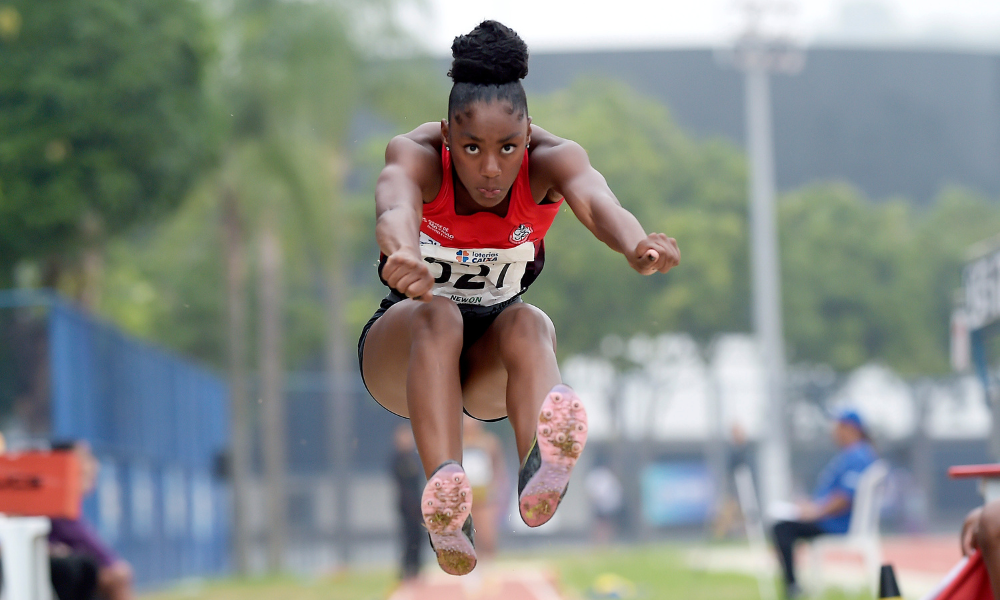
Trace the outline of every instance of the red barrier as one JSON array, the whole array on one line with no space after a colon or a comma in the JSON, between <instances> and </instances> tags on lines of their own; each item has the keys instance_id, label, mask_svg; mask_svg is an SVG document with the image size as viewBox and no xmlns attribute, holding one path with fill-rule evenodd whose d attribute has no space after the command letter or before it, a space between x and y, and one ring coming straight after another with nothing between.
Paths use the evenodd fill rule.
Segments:
<instances>
[{"instance_id":1,"label":"red barrier","mask_svg":"<svg viewBox=\"0 0 1000 600\"><path fill-rule=\"evenodd\" d=\"M81 505L81 470L77 456L71 452L29 451L25 452L0 455L0 513L12 516L32 516L61 517L73 519L79 518Z\"/></svg>"},{"instance_id":2,"label":"red barrier","mask_svg":"<svg viewBox=\"0 0 1000 600\"><path fill-rule=\"evenodd\" d=\"M954 478L989 477L1000 477L1000 464L983 464L979 465L973 465L953 466L949 468L948 473L949 477Z\"/></svg>"},{"instance_id":3,"label":"red barrier","mask_svg":"<svg viewBox=\"0 0 1000 600\"><path fill-rule=\"evenodd\" d=\"M978 552L972 555L950 574L943 583L943 587L937 592L929 596L924 600L994 600L987 571L981 556Z\"/></svg>"}]
</instances>

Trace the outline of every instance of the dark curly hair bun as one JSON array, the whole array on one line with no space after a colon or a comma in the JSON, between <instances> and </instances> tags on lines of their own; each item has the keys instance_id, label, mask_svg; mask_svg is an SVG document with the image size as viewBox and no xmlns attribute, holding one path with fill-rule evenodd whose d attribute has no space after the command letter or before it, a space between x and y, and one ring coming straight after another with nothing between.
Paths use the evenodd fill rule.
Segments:
<instances>
[{"instance_id":1,"label":"dark curly hair bun","mask_svg":"<svg viewBox=\"0 0 1000 600\"><path fill-rule=\"evenodd\" d=\"M462 83L502 85L522 79L528 74L528 48L522 39L511 29L496 21L486 19L468 34L456 37L452 45L453 62L448 74L455 84Z\"/></svg>"}]
</instances>

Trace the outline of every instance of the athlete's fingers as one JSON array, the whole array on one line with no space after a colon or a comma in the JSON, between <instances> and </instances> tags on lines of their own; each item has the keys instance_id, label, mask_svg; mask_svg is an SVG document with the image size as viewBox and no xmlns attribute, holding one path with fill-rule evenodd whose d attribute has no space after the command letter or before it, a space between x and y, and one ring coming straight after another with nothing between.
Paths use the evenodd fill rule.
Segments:
<instances>
[{"instance_id":1,"label":"athlete's fingers","mask_svg":"<svg viewBox=\"0 0 1000 600\"><path fill-rule=\"evenodd\" d=\"M419 281L419 274L412 271L407 271L398 274L395 282L390 282L393 288L400 292L405 294L406 290L415 282Z\"/></svg>"},{"instance_id":2,"label":"athlete's fingers","mask_svg":"<svg viewBox=\"0 0 1000 600\"><path fill-rule=\"evenodd\" d=\"M424 302L429 302L432 297L433 280L429 277L419 279L410 284L404 291L405 295L411 298Z\"/></svg>"},{"instance_id":3,"label":"athlete's fingers","mask_svg":"<svg viewBox=\"0 0 1000 600\"><path fill-rule=\"evenodd\" d=\"M642 274L647 275L657 272L665 273L679 264L680 255L675 240L661 233L652 233L639 243L636 249L634 268Z\"/></svg>"},{"instance_id":4,"label":"athlete's fingers","mask_svg":"<svg viewBox=\"0 0 1000 600\"><path fill-rule=\"evenodd\" d=\"M395 289L398 289L397 285L400 279L408 272L412 270L413 266L410 262L393 254L388 257L382 269L382 276L389 285Z\"/></svg>"},{"instance_id":5,"label":"athlete's fingers","mask_svg":"<svg viewBox=\"0 0 1000 600\"><path fill-rule=\"evenodd\" d=\"M394 288L408 297L413 297L422 295L430 289L432 282L428 285L429 276L425 279L418 271L410 271L403 274L396 283Z\"/></svg>"},{"instance_id":6,"label":"athlete's fingers","mask_svg":"<svg viewBox=\"0 0 1000 600\"><path fill-rule=\"evenodd\" d=\"M662 264L658 265L660 272L665 273L674 267L679 266L681 256L680 251L674 238L666 238L666 246L663 258L665 259Z\"/></svg>"}]
</instances>

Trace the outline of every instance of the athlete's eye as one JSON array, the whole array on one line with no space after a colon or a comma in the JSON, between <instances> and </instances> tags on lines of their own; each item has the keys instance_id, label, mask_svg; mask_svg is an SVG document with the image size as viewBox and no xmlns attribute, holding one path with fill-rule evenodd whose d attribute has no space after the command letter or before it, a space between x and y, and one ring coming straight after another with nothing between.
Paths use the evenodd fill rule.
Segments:
<instances>
[{"instance_id":1,"label":"athlete's eye","mask_svg":"<svg viewBox=\"0 0 1000 600\"><path fill-rule=\"evenodd\" d=\"M468 154L478 154L479 152L479 147L475 144L469 144L465 146L465 149Z\"/></svg>"},{"instance_id":2,"label":"athlete's eye","mask_svg":"<svg viewBox=\"0 0 1000 600\"><path fill-rule=\"evenodd\" d=\"M505 144L502 148L502 152L505 154L512 154L515 150L517 145L513 144Z\"/></svg>"}]
</instances>

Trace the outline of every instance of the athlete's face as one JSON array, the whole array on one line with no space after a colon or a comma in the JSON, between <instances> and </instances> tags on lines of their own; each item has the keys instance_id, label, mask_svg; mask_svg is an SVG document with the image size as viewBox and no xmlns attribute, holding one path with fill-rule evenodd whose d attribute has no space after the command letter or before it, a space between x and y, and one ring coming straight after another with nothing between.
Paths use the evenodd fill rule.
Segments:
<instances>
[{"instance_id":1,"label":"athlete's face","mask_svg":"<svg viewBox=\"0 0 1000 600\"><path fill-rule=\"evenodd\" d=\"M452 116L450 121L442 121L442 134L451 151L453 165L462 186L476 205L483 208L494 208L504 201L516 178L523 161L525 147L530 141L530 117L512 110L510 103L503 101L475 102L466 109ZM456 197L459 202L464 201L456 186Z\"/></svg>"}]
</instances>

